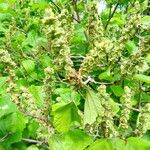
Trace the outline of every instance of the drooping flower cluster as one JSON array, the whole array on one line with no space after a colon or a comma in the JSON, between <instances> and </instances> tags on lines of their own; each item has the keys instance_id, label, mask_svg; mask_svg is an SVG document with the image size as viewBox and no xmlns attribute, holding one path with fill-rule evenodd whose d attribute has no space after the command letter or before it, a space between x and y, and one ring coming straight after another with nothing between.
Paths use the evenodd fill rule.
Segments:
<instances>
[{"instance_id":1,"label":"drooping flower cluster","mask_svg":"<svg viewBox=\"0 0 150 150\"><path fill-rule=\"evenodd\" d=\"M123 129L127 129L129 126L128 122L130 117L130 114L131 110L130 109L132 105L131 100L132 94L131 89L127 86L124 87L124 92L125 92L121 99L122 103L122 107L121 114L120 118L119 127Z\"/></svg>"},{"instance_id":2,"label":"drooping flower cluster","mask_svg":"<svg viewBox=\"0 0 150 150\"><path fill-rule=\"evenodd\" d=\"M104 110L104 115L102 119L102 121L100 127L100 132L102 132L103 136L107 138L110 138L118 136L118 133L116 129L115 128L113 116L113 112L112 111L113 109L111 104L110 103L110 97L108 93L106 91L106 86L104 85L102 85L98 87L99 98L101 101L103 107L105 111Z\"/></svg>"},{"instance_id":3,"label":"drooping flower cluster","mask_svg":"<svg viewBox=\"0 0 150 150\"><path fill-rule=\"evenodd\" d=\"M88 76L88 75L93 69L97 64L104 63L106 62L106 56L109 52L109 50L113 47L112 42L108 39L104 38L104 34L103 27L102 23L98 15L97 10L97 5L96 1L92 1L90 4L89 8L90 14L87 26L87 33L89 42L90 46L89 44L90 49L82 63L79 71L82 77L83 76Z\"/></svg>"},{"instance_id":4,"label":"drooping flower cluster","mask_svg":"<svg viewBox=\"0 0 150 150\"><path fill-rule=\"evenodd\" d=\"M6 92L9 93L12 99L12 101L16 103L16 105L20 106L18 105L20 105L18 97L19 96L17 92L18 88L17 90L17 83L16 85L17 78L15 74L14 68L15 70L16 66L16 63L12 60L11 56L8 52L7 50L1 49L0 50L0 63L4 65L5 67L4 73L5 72L9 75L7 80L8 86Z\"/></svg>"},{"instance_id":5,"label":"drooping flower cluster","mask_svg":"<svg viewBox=\"0 0 150 150\"><path fill-rule=\"evenodd\" d=\"M109 56L109 60L112 64L113 63L119 60L119 59L122 55L125 47L125 43L129 40L132 39L137 32L139 28L140 23L141 15L139 12L140 10L140 6L139 2L136 2L132 12L131 13L128 21L125 27L124 26L122 33L121 31L121 36L116 42L115 40L115 45L111 51L110 55Z\"/></svg>"},{"instance_id":6,"label":"drooping flower cluster","mask_svg":"<svg viewBox=\"0 0 150 150\"><path fill-rule=\"evenodd\" d=\"M32 95L26 87L21 87L20 90L19 99L21 104L20 107L21 111L24 113L28 116L32 117L39 125L39 127L37 133L39 139L44 139L42 140L46 141L48 140L48 136L50 136L50 133L51 131L49 123L48 116L45 111L46 111L44 107L38 107Z\"/></svg>"},{"instance_id":7,"label":"drooping flower cluster","mask_svg":"<svg viewBox=\"0 0 150 150\"><path fill-rule=\"evenodd\" d=\"M45 15L43 19L43 24L47 25L46 26L46 29L45 29L47 37L49 50L52 55L53 55L54 59L54 64L58 65L57 66L57 69L60 70L63 68L65 69L66 73L67 76L71 75L73 71L73 67L72 69L73 64L72 60L70 58L70 52L69 41L69 37L71 34L72 28L73 30L72 26L68 26L67 18L66 17L66 13L69 13L65 10L62 10L60 15L55 14L51 8L47 8L45 12Z\"/></svg>"},{"instance_id":8,"label":"drooping flower cluster","mask_svg":"<svg viewBox=\"0 0 150 150\"><path fill-rule=\"evenodd\" d=\"M123 74L132 75L138 72L139 71L143 72L147 70L149 68L144 58L150 51L149 45L150 41L150 38L146 36L146 37L141 38L139 44L139 49L132 54L127 58L123 59L121 65L121 73Z\"/></svg>"},{"instance_id":9,"label":"drooping flower cluster","mask_svg":"<svg viewBox=\"0 0 150 150\"><path fill-rule=\"evenodd\" d=\"M147 132L148 129L149 131L150 127L150 103L147 103L144 107L142 111L139 116L139 121L138 119L137 127L135 131L135 133L136 135L142 137L140 136L144 136L142 135Z\"/></svg>"}]
</instances>

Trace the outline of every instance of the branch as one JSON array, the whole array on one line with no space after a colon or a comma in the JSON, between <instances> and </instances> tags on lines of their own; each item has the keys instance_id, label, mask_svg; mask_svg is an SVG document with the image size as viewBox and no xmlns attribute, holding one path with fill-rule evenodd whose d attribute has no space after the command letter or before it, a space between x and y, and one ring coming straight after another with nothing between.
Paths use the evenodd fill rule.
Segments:
<instances>
[{"instance_id":1,"label":"branch","mask_svg":"<svg viewBox=\"0 0 150 150\"><path fill-rule=\"evenodd\" d=\"M142 92L142 86L140 80L139 82L139 95L138 108L141 109L141 104Z\"/></svg>"},{"instance_id":2,"label":"branch","mask_svg":"<svg viewBox=\"0 0 150 150\"><path fill-rule=\"evenodd\" d=\"M7 134L1 138L0 141L1 142L3 142L5 138L8 138L6 137L10 134Z\"/></svg>"},{"instance_id":3,"label":"branch","mask_svg":"<svg viewBox=\"0 0 150 150\"><path fill-rule=\"evenodd\" d=\"M141 109L137 109L132 107L126 107L129 109L134 111L141 112ZM123 107L123 105L118 103L116 103L117 105Z\"/></svg>"},{"instance_id":4,"label":"branch","mask_svg":"<svg viewBox=\"0 0 150 150\"><path fill-rule=\"evenodd\" d=\"M114 9L107 22L105 26L105 30L106 30L108 25L110 21L114 15L116 11L118 6L119 6L119 3L117 3Z\"/></svg>"},{"instance_id":5,"label":"branch","mask_svg":"<svg viewBox=\"0 0 150 150\"><path fill-rule=\"evenodd\" d=\"M75 20L80 23L80 18L77 7L77 0L72 0L72 5L73 3L74 10L76 14L77 19Z\"/></svg>"},{"instance_id":6,"label":"branch","mask_svg":"<svg viewBox=\"0 0 150 150\"><path fill-rule=\"evenodd\" d=\"M104 82L98 82L94 80L94 79L89 76L88 76L87 80L82 83L85 84L85 85L90 82L97 84L103 85L101 84L106 85L110 85L114 83L110 82L112 83Z\"/></svg>"},{"instance_id":7,"label":"branch","mask_svg":"<svg viewBox=\"0 0 150 150\"><path fill-rule=\"evenodd\" d=\"M61 12L61 8L56 4L54 4L56 3L51 0L51 2L57 9L59 13Z\"/></svg>"},{"instance_id":8,"label":"branch","mask_svg":"<svg viewBox=\"0 0 150 150\"><path fill-rule=\"evenodd\" d=\"M35 143L39 145L47 144L43 141L42 141L31 139L22 138L22 140L30 143Z\"/></svg>"}]
</instances>

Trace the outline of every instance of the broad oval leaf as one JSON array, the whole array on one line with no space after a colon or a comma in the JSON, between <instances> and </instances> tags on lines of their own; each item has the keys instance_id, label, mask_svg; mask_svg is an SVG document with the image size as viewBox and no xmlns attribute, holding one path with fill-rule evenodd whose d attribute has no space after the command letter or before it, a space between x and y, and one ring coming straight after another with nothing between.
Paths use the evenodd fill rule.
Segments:
<instances>
[{"instance_id":1,"label":"broad oval leaf","mask_svg":"<svg viewBox=\"0 0 150 150\"><path fill-rule=\"evenodd\" d=\"M73 102L70 103L59 107L53 112L54 116L54 126L58 132L67 132L71 126L75 121L79 123L80 123L80 117L78 113L78 110L76 106Z\"/></svg>"},{"instance_id":2,"label":"broad oval leaf","mask_svg":"<svg viewBox=\"0 0 150 150\"><path fill-rule=\"evenodd\" d=\"M91 89L87 89L86 97L85 101L84 110L84 125L89 124L91 124L95 122L97 117L100 116L102 116L104 112L104 108L101 106L101 102L99 98L97 96L95 92Z\"/></svg>"},{"instance_id":3,"label":"broad oval leaf","mask_svg":"<svg viewBox=\"0 0 150 150\"><path fill-rule=\"evenodd\" d=\"M24 60L23 62L22 60L22 65L27 72L27 73L31 74L29 73L33 72L35 68L35 64L33 60Z\"/></svg>"},{"instance_id":4,"label":"broad oval leaf","mask_svg":"<svg viewBox=\"0 0 150 150\"><path fill-rule=\"evenodd\" d=\"M150 76L148 76L140 74L136 74L135 76L134 74L134 79L139 80L143 82L150 83Z\"/></svg>"},{"instance_id":5,"label":"broad oval leaf","mask_svg":"<svg viewBox=\"0 0 150 150\"><path fill-rule=\"evenodd\" d=\"M53 150L84 150L87 146L91 144L93 140L91 136L88 135L84 132L80 130L76 129L74 130L72 130L67 133L59 135L52 135L52 137L50 137L49 142L50 148Z\"/></svg>"},{"instance_id":6,"label":"broad oval leaf","mask_svg":"<svg viewBox=\"0 0 150 150\"><path fill-rule=\"evenodd\" d=\"M16 112L17 108L15 104L12 102L11 101L9 96L3 96L1 97L0 98L0 118L4 116L5 115L7 115L13 112Z\"/></svg>"}]
</instances>

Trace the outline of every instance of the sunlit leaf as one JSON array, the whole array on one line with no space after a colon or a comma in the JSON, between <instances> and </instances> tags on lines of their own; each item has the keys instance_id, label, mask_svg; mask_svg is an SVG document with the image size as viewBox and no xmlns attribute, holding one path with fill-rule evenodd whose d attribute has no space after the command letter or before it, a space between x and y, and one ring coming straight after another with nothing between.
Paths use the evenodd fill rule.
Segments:
<instances>
[{"instance_id":1,"label":"sunlit leaf","mask_svg":"<svg viewBox=\"0 0 150 150\"><path fill-rule=\"evenodd\" d=\"M85 101L84 110L84 125L89 124L91 124L95 122L97 117L100 116L102 116L104 112L104 108L101 106L101 102L99 98L97 96L95 92L91 89L87 89L86 97Z\"/></svg>"}]
</instances>

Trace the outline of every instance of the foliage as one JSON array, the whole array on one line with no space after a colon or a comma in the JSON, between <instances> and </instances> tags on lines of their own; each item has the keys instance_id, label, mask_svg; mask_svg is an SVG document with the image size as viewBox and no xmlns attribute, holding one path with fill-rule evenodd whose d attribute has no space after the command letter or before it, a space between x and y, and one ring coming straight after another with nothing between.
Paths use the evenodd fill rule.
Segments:
<instances>
[{"instance_id":1,"label":"foliage","mask_svg":"<svg viewBox=\"0 0 150 150\"><path fill-rule=\"evenodd\" d=\"M150 149L150 88L150 72L149 68L150 62L150 18L148 14L148 0L109 0L105 1L93 0L9 0L0 0L0 149L5 150L44 150L48 149L59 150L118 150L146 150Z\"/></svg>"}]
</instances>

